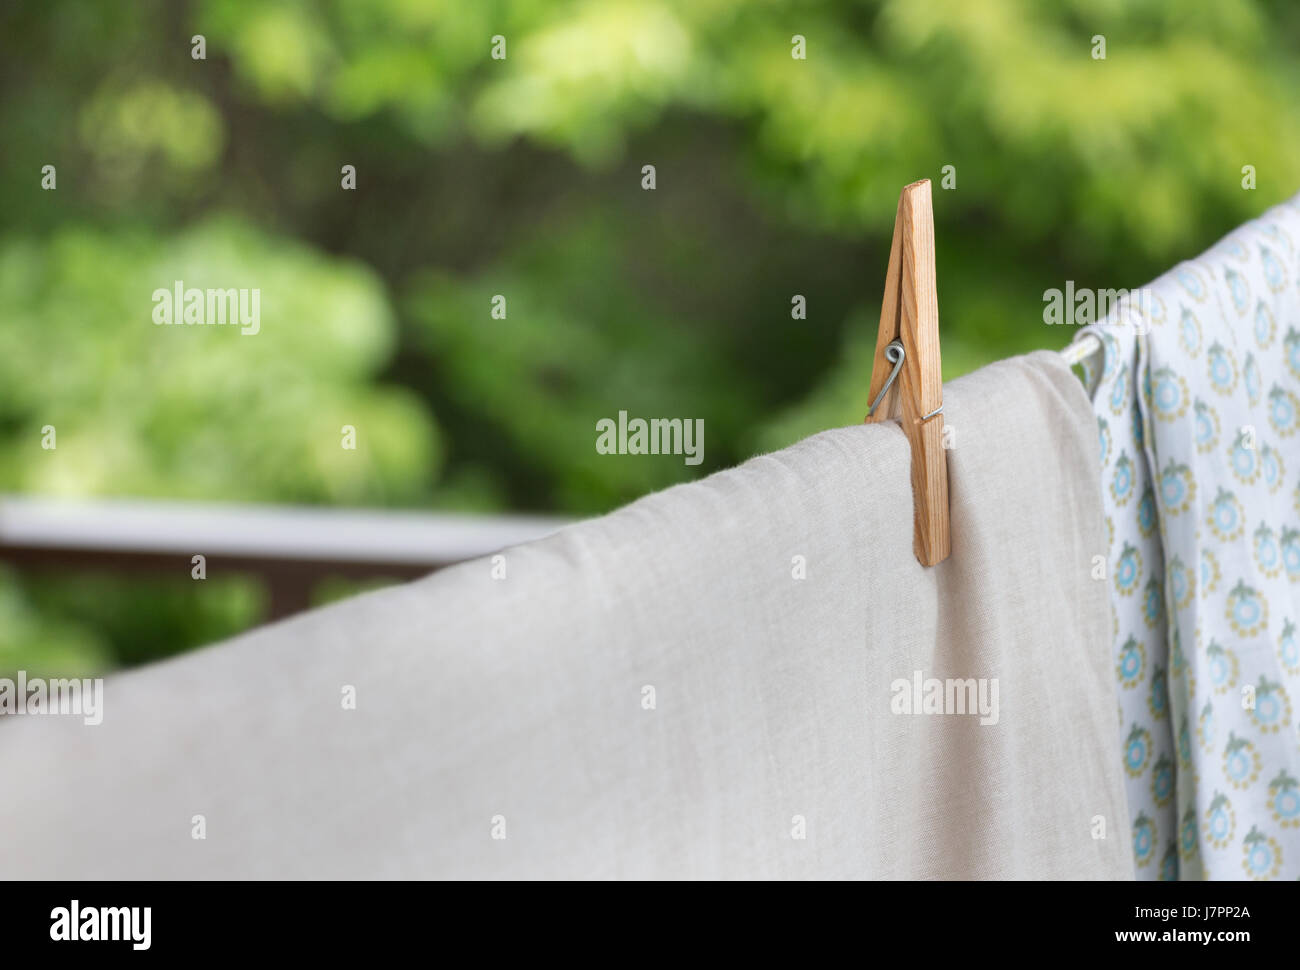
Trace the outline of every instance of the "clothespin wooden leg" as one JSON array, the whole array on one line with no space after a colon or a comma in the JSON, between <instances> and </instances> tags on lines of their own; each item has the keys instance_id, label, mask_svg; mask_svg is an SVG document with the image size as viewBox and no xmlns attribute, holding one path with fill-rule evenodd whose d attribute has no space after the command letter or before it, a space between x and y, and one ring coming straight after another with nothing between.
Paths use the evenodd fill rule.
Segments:
<instances>
[{"instance_id":1,"label":"clothespin wooden leg","mask_svg":"<svg viewBox=\"0 0 1300 970\"><path fill-rule=\"evenodd\" d=\"M950 555L950 536L946 453L943 446L942 382L938 320L931 183L924 180L905 186L900 196L889 259L869 400L873 402L884 393L866 420L873 423L898 415L910 446L914 512L914 553L922 565L933 566ZM895 340L902 344L903 360L896 380L888 384L894 365L886 351Z\"/></svg>"}]
</instances>

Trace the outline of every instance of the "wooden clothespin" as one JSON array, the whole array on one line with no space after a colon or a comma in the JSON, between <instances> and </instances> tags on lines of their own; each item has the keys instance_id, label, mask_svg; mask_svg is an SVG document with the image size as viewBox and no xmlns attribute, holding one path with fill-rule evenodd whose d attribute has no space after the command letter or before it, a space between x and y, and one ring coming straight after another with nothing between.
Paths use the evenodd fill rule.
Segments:
<instances>
[{"instance_id":1,"label":"wooden clothespin","mask_svg":"<svg viewBox=\"0 0 1300 970\"><path fill-rule=\"evenodd\" d=\"M943 447L942 381L939 338L931 183L928 179L909 184L901 191L890 252L869 399L872 403L866 422L879 422L898 415L911 449L911 472L914 506L914 553L923 566L933 566L950 555L950 530L946 452Z\"/></svg>"}]
</instances>

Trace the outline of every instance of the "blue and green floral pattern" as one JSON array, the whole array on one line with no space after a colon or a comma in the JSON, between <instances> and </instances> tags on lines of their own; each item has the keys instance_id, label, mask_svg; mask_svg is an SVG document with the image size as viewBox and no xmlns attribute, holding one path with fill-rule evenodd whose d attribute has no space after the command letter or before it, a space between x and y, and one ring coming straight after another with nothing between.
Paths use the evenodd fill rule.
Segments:
<instances>
[{"instance_id":1,"label":"blue and green floral pattern","mask_svg":"<svg viewBox=\"0 0 1300 970\"><path fill-rule=\"evenodd\" d=\"M1235 232L1196 260L1181 264L1090 329L1104 349L1084 366L1102 441L1102 484L1110 543L1106 577L1115 614L1114 665L1120 696L1119 754L1125 769L1135 867L1139 879L1300 879L1300 474L1300 232L1300 195Z\"/></svg>"}]
</instances>

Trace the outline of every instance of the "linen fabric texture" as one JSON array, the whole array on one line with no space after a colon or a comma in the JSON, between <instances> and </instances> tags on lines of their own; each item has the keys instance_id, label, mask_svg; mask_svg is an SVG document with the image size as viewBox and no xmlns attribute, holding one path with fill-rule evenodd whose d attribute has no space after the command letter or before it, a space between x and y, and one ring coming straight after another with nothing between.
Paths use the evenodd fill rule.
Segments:
<instances>
[{"instance_id":1,"label":"linen fabric texture","mask_svg":"<svg viewBox=\"0 0 1300 970\"><path fill-rule=\"evenodd\" d=\"M109 678L100 727L69 718L22 716L0 722L0 771L18 783L0 785L0 871L13 878L1132 878L1122 774L1114 754L1116 702L1107 585L1091 577L1094 556L1105 554L1095 424L1086 392L1056 355L1042 352L987 367L946 387L953 556L928 570L914 559L909 447L897 423L839 428L503 553L323 608L179 658ZM899 713L930 680L971 680L969 698L997 694L989 713ZM356 689L354 711L340 702L347 686Z\"/></svg>"},{"instance_id":2,"label":"linen fabric texture","mask_svg":"<svg viewBox=\"0 0 1300 970\"><path fill-rule=\"evenodd\" d=\"M1116 619L1113 644L1136 872L1146 879L1300 879L1300 634L1300 336L1300 200L1298 196L1232 233L1200 257L1176 266L1089 330L1101 338L1104 351L1088 376L1099 432L1106 521L1111 543L1110 588Z\"/></svg>"}]
</instances>

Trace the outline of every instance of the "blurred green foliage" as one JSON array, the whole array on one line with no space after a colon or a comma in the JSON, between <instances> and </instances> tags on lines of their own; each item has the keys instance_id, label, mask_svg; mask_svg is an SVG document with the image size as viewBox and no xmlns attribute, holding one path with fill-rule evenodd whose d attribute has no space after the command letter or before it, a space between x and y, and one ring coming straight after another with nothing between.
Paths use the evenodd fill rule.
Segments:
<instances>
[{"instance_id":1,"label":"blurred green foliage","mask_svg":"<svg viewBox=\"0 0 1300 970\"><path fill-rule=\"evenodd\" d=\"M1041 324L1042 290L1061 285L1135 287L1300 187L1300 9L1290 0L926 0L743 3L739 0L372 0L156 0L128 5L22 0L0 11L0 168L6 217L0 225L0 491L592 513L861 416L897 191L919 177L934 178L941 323L947 376L1069 336ZM0 570L0 668L86 670L149 659L255 623L266 598L248 581L29 575ZM705 418L705 465L694 469L673 456L613 459L595 454L595 421L618 413ZM151 292L178 279L188 286L261 288L262 332L153 325ZM341 425L358 427L358 451L338 448ZM58 427L57 451L39 448L43 425ZM356 165L357 190L340 189L342 165ZM792 295L807 297L808 319L790 319ZM57 190L40 189L43 165L57 166ZM656 191L641 190L644 164L657 166ZM191 58L191 35L205 35L207 59ZM939 189L942 166L956 166L956 188ZM806 37L807 60L791 58L792 35ZM1258 189L1242 190L1242 166L1256 168ZM506 319L489 314L494 294L508 298ZM489 56L496 34L506 37L506 59ZM1095 34L1106 36L1106 60L1092 58Z\"/></svg>"}]
</instances>

